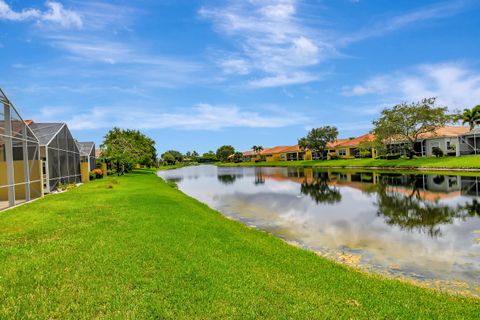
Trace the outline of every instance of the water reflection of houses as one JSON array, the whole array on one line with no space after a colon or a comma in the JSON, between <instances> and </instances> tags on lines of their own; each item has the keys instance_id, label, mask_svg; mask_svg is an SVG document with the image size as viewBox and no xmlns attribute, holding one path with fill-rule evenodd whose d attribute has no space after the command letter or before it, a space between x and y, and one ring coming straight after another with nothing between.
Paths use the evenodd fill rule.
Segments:
<instances>
[{"instance_id":1,"label":"water reflection of houses","mask_svg":"<svg viewBox=\"0 0 480 320\"><path fill-rule=\"evenodd\" d=\"M452 175L405 174L401 174L370 172L356 172L336 170L328 171L317 170L310 168L297 168L288 167L284 168L256 168L255 173L256 181L266 182L265 180L283 181L287 180L301 184L313 184L321 180L325 181L329 186L336 187L342 186L349 187L366 192L372 192L374 187L380 184L386 187L388 191L397 192L405 194L409 194L415 191L420 198L430 201L453 198L463 195L468 196L480 196L480 177L468 177Z\"/></svg>"}]
</instances>

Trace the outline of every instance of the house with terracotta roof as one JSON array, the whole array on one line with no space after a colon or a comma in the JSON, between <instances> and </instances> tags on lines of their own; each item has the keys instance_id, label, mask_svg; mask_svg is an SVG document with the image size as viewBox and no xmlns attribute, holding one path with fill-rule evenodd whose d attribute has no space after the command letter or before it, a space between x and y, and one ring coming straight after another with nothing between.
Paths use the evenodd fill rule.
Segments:
<instances>
[{"instance_id":1,"label":"house with terracotta roof","mask_svg":"<svg viewBox=\"0 0 480 320\"><path fill-rule=\"evenodd\" d=\"M422 134L414 145L414 151L419 156L434 156L433 150L438 147L443 151L445 155L460 156L460 146L461 137L470 131L469 127L461 126L445 126L437 129L434 132ZM400 140L389 143L388 148L391 153L395 153L406 154L405 146L407 142Z\"/></svg>"},{"instance_id":2,"label":"house with terracotta roof","mask_svg":"<svg viewBox=\"0 0 480 320\"><path fill-rule=\"evenodd\" d=\"M342 158L350 158L359 157L360 149L361 144L365 142L370 142L375 140L375 136L371 133L368 133L355 138L347 139L338 139L338 140L328 144L327 147L328 157L334 155L338 156ZM370 153L374 156L376 155L376 152L373 148Z\"/></svg>"},{"instance_id":3,"label":"house with terracotta roof","mask_svg":"<svg viewBox=\"0 0 480 320\"><path fill-rule=\"evenodd\" d=\"M308 150L302 150L297 144L292 146L278 146L270 148L264 148L261 152L257 153L250 151L243 152L244 157L244 161L285 161L308 160L312 160L312 153Z\"/></svg>"},{"instance_id":4,"label":"house with terracotta roof","mask_svg":"<svg viewBox=\"0 0 480 320\"><path fill-rule=\"evenodd\" d=\"M414 151L419 156L433 156L433 150L438 147L443 151L445 155L463 155L462 150L467 148L466 143L475 144L475 149L480 155L480 130L477 136L470 135L474 138L469 137L469 127L459 126L445 126L439 128L433 132L421 135L418 140L414 145ZM314 160L321 159L321 156L316 153L309 150L303 150L297 145L291 146L278 146L271 148L266 148L258 153L251 151L243 152L244 156L244 161L283 161ZM357 137L348 139L339 139L333 142L327 144L327 159L329 159L334 155L344 159L360 157L360 146L366 142L373 142L376 136L372 133L368 133ZM390 153L406 154L406 142L399 139L388 143L388 149ZM372 147L371 152L372 157L377 157L377 151ZM473 149L469 144L468 148Z\"/></svg>"}]
</instances>

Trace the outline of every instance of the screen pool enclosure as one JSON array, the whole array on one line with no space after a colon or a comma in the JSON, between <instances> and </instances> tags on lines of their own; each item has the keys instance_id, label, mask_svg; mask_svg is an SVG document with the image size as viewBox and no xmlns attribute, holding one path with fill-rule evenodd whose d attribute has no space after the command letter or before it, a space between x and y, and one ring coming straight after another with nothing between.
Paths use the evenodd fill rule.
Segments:
<instances>
[{"instance_id":1,"label":"screen pool enclosure","mask_svg":"<svg viewBox=\"0 0 480 320\"><path fill-rule=\"evenodd\" d=\"M77 142L80 152L80 162L83 163L88 163L88 167L90 172L96 168L96 165L95 142Z\"/></svg>"},{"instance_id":2,"label":"screen pool enclosure","mask_svg":"<svg viewBox=\"0 0 480 320\"><path fill-rule=\"evenodd\" d=\"M61 184L81 183L80 162L80 153L79 148L70 131L65 123L31 123L30 127L38 138L40 145L40 156L43 161L43 171L44 191L48 193L54 191Z\"/></svg>"},{"instance_id":3,"label":"screen pool enclosure","mask_svg":"<svg viewBox=\"0 0 480 320\"><path fill-rule=\"evenodd\" d=\"M39 141L31 129L23 120L14 106L0 88L0 210L33 200L42 196L41 163L39 153L40 148Z\"/></svg>"}]
</instances>

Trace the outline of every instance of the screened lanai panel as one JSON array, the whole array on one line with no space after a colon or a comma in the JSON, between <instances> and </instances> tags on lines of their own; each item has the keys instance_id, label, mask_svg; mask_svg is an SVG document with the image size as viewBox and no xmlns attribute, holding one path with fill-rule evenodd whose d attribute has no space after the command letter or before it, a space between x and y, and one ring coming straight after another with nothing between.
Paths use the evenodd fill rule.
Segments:
<instances>
[{"instance_id":1,"label":"screened lanai panel","mask_svg":"<svg viewBox=\"0 0 480 320\"><path fill-rule=\"evenodd\" d=\"M30 182L30 194L32 199L37 198L42 196L42 182L40 181Z\"/></svg>"},{"instance_id":2,"label":"screened lanai panel","mask_svg":"<svg viewBox=\"0 0 480 320\"><path fill-rule=\"evenodd\" d=\"M68 152L61 149L59 149L60 173L60 178L63 179L69 176L68 167ZM62 183L66 183L66 181L62 180Z\"/></svg>"},{"instance_id":3,"label":"screened lanai panel","mask_svg":"<svg viewBox=\"0 0 480 320\"><path fill-rule=\"evenodd\" d=\"M39 147L38 143L33 143L35 142L27 141L28 158L29 180L32 181L40 181L41 179L41 168L39 164Z\"/></svg>"},{"instance_id":4,"label":"screened lanai panel","mask_svg":"<svg viewBox=\"0 0 480 320\"><path fill-rule=\"evenodd\" d=\"M5 126L4 111L4 107L0 102L0 135L1 135L5 134Z\"/></svg>"},{"instance_id":5,"label":"screened lanai panel","mask_svg":"<svg viewBox=\"0 0 480 320\"><path fill-rule=\"evenodd\" d=\"M1 135L0 136L0 188L7 185L7 169L6 156L5 143L5 139L6 138Z\"/></svg>"},{"instance_id":6,"label":"screened lanai panel","mask_svg":"<svg viewBox=\"0 0 480 320\"><path fill-rule=\"evenodd\" d=\"M75 167L75 158L74 153L70 152L69 154L68 152L68 156L69 176L69 183L75 183L75 178L76 174Z\"/></svg>"},{"instance_id":7,"label":"screened lanai panel","mask_svg":"<svg viewBox=\"0 0 480 320\"><path fill-rule=\"evenodd\" d=\"M75 141L72 136L69 130L66 130L66 134L67 144L68 146L66 150L70 151L71 152L78 152Z\"/></svg>"},{"instance_id":8,"label":"screened lanai panel","mask_svg":"<svg viewBox=\"0 0 480 320\"><path fill-rule=\"evenodd\" d=\"M39 143L35 136L29 129L9 100L4 95L0 88L0 176L0 209L25 202L42 196L41 191L32 193L30 189L32 178L40 182L40 163L38 153Z\"/></svg>"},{"instance_id":9,"label":"screened lanai panel","mask_svg":"<svg viewBox=\"0 0 480 320\"><path fill-rule=\"evenodd\" d=\"M26 144L26 141L14 138L12 138L13 157L14 167L13 165L14 171L14 184L21 184L26 182L28 178L25 174L25 169L24 164L25 166L24 155L24 144Z\"/></svg>"},{"instance_id":10,"label":"screened lanai panel","mask_svg":"<svg viewBox=\"0 0 480 320\"><path fill-rule=\"evenodd\" d=\"M93 145L90 155L90 171L94 170L96 168L96 164L95 149L95 145Z\"/></svg>"},{"instance_id":11,"label":"screened lanai panel","mask_svg":"<svg viewBox=\"0 0 480 320\"><path fill-rule=\"evenodd\" d=\"M58 181L57 181L60 176L60 167L59 160L58 149L47 148L48 152L47 151L48 157L48 175L50 190L53 190L51 186L55 187L57 185Z\"/></svg>"},{"instance_id":12,"label":"screened lanai panel","mask_svg":"<svg viewBox=\"0 0 480 320\"><path fill-rule=\"evenodd\" d=\"M23 139L25 138L24 134L26 134L26 125L14 108L10 108L11 120L11 135L16 138Z\"/></svg>"},{"instance_id":13,"label":"screened lanai panel","mask_svg":"<svg viewBox=\"0 0 480 320\"><path fill-rule=\"evenodd\" d=\"M2 210L8 208L9 206L8 192L8 188L6 187L1 187L0 185L0 210Z\"/></svg>"},{"instance_id":14,"label":"screened lanai panel","mask_svg":"<svg viewBox=\"0 0 480 320\"><path fill-rule=\"evenodd\" d=\"M68 150L68 148L66 136L66 129L64 126L58 134L58 149L63 150ZM63 173L62 174L63 176Z\"/></svg>"},{"instance_id":15,"label":"screened lanai panel","mask_svg":"<svg viewBox=\"0 0 480 320\"><path fill-rule=\"evenodd\" d=\"M34 134L33 132L27 124L26 127L27 137L26 137L28 141L36 143L38 146L38 142L37 139Z\"/></svg>"},{"instance_id":16,"label":"screened lanai panel","mask_svg":"<svg viewBox=\"0 0 480 320\"><path fill-rule=\"evenodd\" d=\"M51 148L58 149L59 147L58 141L59 139L58 135L54 135L56 136L52 138L50 144L49 143L49 148Z\"/></svg>"},{"instance_id":17,"label":"screened lanai panel","mask_svg":"<svg viewBox=\"0 0 480 320\"><path fill-rule=\"evenodd\" d=\"M29 192L27 188L27 184L18 184L14 186L15 196L15 205L17 205L25 202L30 199L27 199L27 192Z\"/></svg>"},{"instance_id":18,"label":"screened lanai panel","mask_svg":"<svg viewBox=\"0 0 480 320\"><path fill-rule=\"evenodd\" d=\"M75 168L78 168L79 171L78 171L80 174L80 158L76 156L74 158L75 164ZM76 183L80 183L81 181L81 177L80 175L76 175L75 180Z\"/></svg>"}]
</instances>

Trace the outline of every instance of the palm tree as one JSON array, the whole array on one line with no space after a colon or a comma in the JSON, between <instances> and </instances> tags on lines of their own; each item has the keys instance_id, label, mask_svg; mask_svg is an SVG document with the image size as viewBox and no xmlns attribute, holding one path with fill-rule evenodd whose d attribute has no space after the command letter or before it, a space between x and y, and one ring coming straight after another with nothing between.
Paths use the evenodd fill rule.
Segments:
<instances>
[{"instance_id":1,"label":"palm tree","mask_svg":"<svg viewBox=\"0 0 480 320\"><path fill-rule=\"evenodd\" d=\"M252 148L253 152L257 154L259 154L262 150L263 152L263 148L262 146L258 146L254 145Z\"/></svg>"},{"instance_id":2,"label":"palm tree","mask_svg":"<svg viewBox=\"0 0 480 320\"><path fill-rule=\"evenodd\" d=\"M463 113L462 113L457 116L457 120L462 121L463 124L468 124L470 128L470 131L474 129L476 125L480 124L480 105L478 105L470 109L464 109Z\"/></svg>"}]
</instances>

